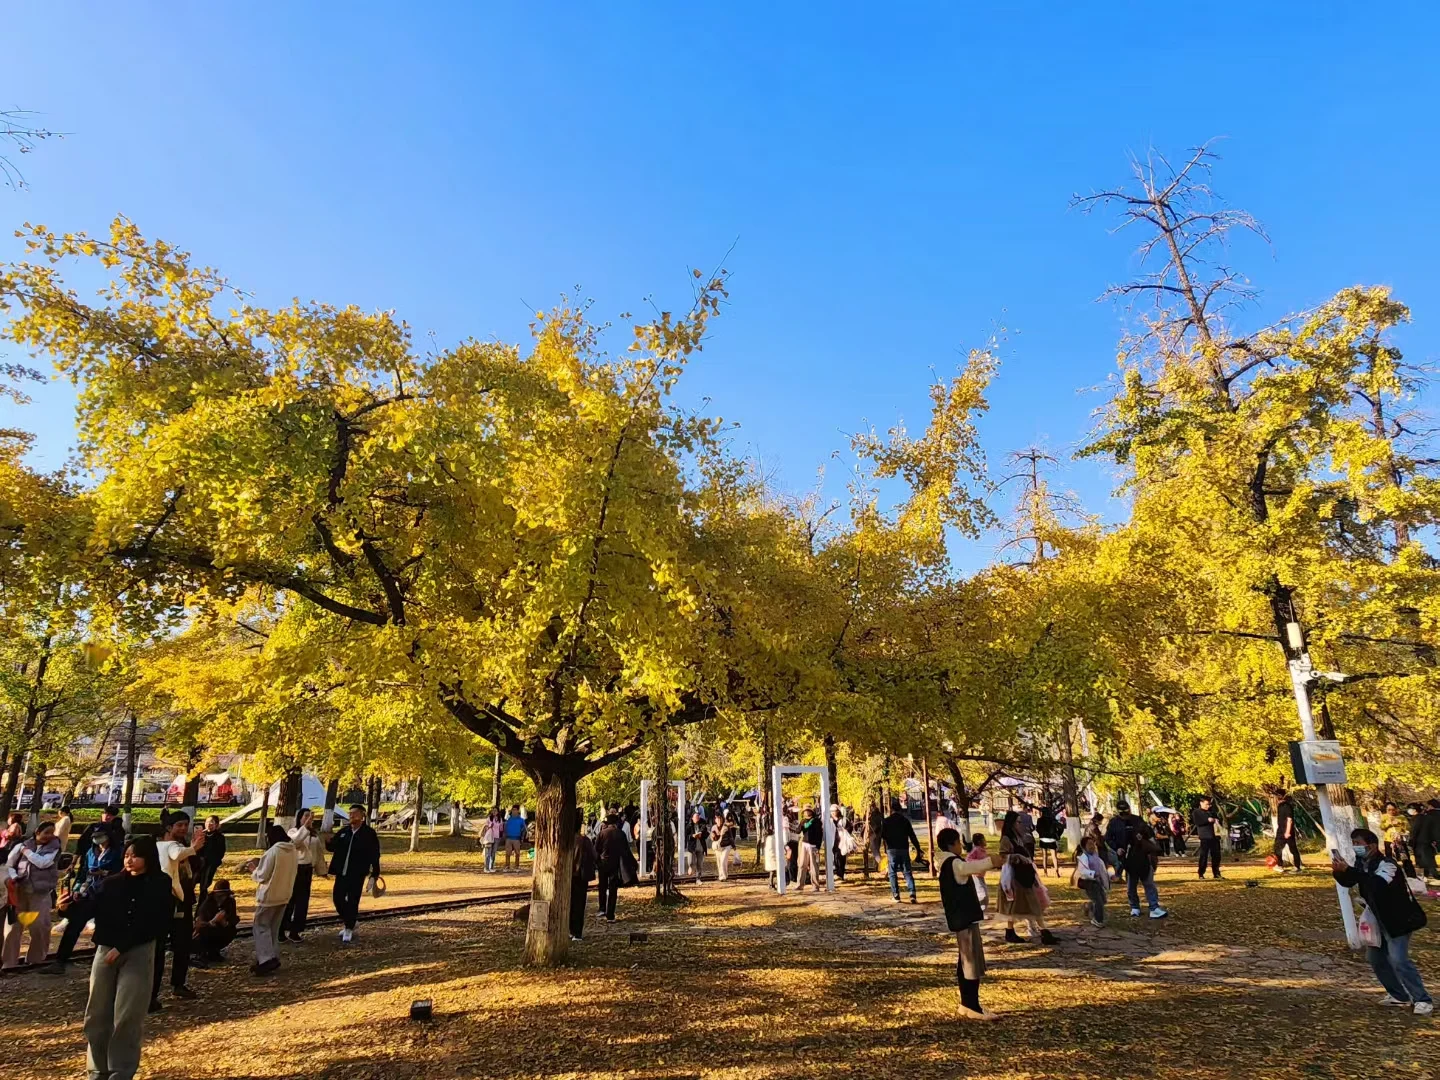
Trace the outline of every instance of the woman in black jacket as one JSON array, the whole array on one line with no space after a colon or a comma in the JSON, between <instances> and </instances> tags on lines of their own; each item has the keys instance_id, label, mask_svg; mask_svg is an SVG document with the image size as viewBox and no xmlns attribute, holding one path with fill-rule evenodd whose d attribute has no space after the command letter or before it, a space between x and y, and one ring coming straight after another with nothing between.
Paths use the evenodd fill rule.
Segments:
<instances>
[{"instance_id":1,"label":"woman in black jacket","mask_svg":"<svg viewBox=\"0 0 1440 1080\"><path fill-rule=\"evenodd\" d=\"M169 876L162 871L154 838L143 835L132 840L124 850L124 872L109 880L99 896L92 939L95 945L84 1024L88 1047L87 1064L90 1075L130 1080L139 1067L144 1018L151 998L155 944L168 931L171 919L171 884Z\"/></svg>"},{"instance_id":2,"label":"woman in black jacket","mask_svg":"<svg viewBox=\"0 0 1440 1080\"><path fill-rule=\"evenodd\" d=\"M1416 1014L1427 1015L1433 1012L1432 1001L1408 952L1410 935L1427 924L1425 912L1415 900L1397 863L1383 854L1378 837L1369 829L1355 829L1350 836L1356 853L1355 865L1348 865L1336 856L1332 860L1332 869L1336 882L1347 888L1355 886L1381 928L1381 945L1367 947L1367 957L1378 979L1387 992L1380 1004L1392 1006L1412 1005Z\"/></svg>"}]
</instances>

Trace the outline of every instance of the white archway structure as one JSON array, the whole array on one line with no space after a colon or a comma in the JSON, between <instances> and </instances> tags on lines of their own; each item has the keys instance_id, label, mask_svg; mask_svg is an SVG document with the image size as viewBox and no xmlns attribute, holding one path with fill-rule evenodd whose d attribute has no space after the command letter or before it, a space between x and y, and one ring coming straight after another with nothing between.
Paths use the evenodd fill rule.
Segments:
<instances>
[{"instance_id":1,"label":"white archway structure","mask_svg":"<svg viewBox=\"0 0 1440 1080\"><path fill-rule=\"evenodd\" d=\"M785 844L786 826L781 782L786 775L815 774L820 777L820 812L824 830L826 877L827 892L834 892L835 884L833 851L835 841L833 824L830 813L829 790L829 769L825 766L777 765L772 768L772 784L773 842L776 847L776 887L779 895L784 895L786 888L786 859Z\"/></svg>"},{"instance_id":2,"label":"white archway structure","mask_svg":"<svg viewBox=\"0 0 1440 1080\"><path fill-rule=\"evenodd\" d=\"M687 851L684 840L687 805L686 800L686 785L684 780L670 780L670 786L677 788L676 846L678 861L678 876L684 877L686 872ZM640 803L644 820L649 821L651 782L647 779L642 779L640 786ZM642 827L640 837L639 854L640 866L649 866L648 853L649 842Z\"/></svg>"}]
</instances>

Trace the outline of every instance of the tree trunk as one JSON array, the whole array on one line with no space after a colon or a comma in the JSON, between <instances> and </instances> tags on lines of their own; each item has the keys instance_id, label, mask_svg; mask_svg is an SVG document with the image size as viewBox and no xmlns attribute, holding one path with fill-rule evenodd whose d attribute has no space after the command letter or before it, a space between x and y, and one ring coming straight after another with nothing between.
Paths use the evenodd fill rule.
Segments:
<instances>
[{"instance_id":1,"label":"tree trunk","mask_svg":"<svg viewBox=\"0 0 1440 1080\"><path fill-rule=\"evenodd\" d=\"M1061 719L1058 743L1061 763L1062 792L1066 814L1066 835L1070 853L1079 854L1083 831L1078 798L1078 787L1074 766L1071 724L1067 719Z\"/></svg>"},{"instance_id":2,"label":"tree trunk","mask_svg":"<svg viewBox=\"0 0 1440 1080\"><path fill-rule=\"evenodd\" d=\"M501 801L502 756L499 750L495 751L492 780L492 791L491 808L500 808Z\"/></svg>"},{"instance_id":3,"label":"tree trunk","mask_svg":"<svg viewBox=\"0 0 1440 1080\"><path fill-rule=\"evenodd\" d=\"M31 800L29 822L29 831L33 833L39 826L44 806L43 799L47 767L46 763L41 762L36 764L32 772L32 778L33 790L31 794Z\"/></svg>"},{"instance_id":4,"label":"tree trunk","mask_svg":"<svg viewBox=\"0 0 1440 1080\"><path fill-rule=\"evenodd\" d=\"M840 806L838 787L838 769L836 757L836 743L833 735L827 734L824 738L825 763L828 770L829 789L828 793L831 805Z\"/></svg>"},{"instance_id":5,"label":"tree trunk","mask_svg":"<svg viewBox=\"0 0 1440 1080\"><path fill-rule=\"evenodd\" d=\"M414 809L410 831L410 842L409 851L412 853L419 852L420 823L424 810L424 784L423 777L416 780L416 787Z\"/></svg>"},{"instance_id":6,"label":"tree trunk","mask_svg":"<svg viewBox=\"0 0 1440 1080\"><path fill-rule=\"evenodd\" d=\"M200 749L192 749L187 756L186 767L186 779L182 789L181 808L194 822L198 805L200 781L200 769L203 759Z\"/></svg>"},{"instance_id":7,"label":"tree trunk","mask_svg":"<svg viewBox=\"0 0 1440 1080\"><path fill-rule=\"evenodd\" d=\"M134 787L136 767L138 716L131 710L127 729L126 773L122 819L125 832L129 833L132 826Z\"/></svg>"},{"instance_id":8,"label":"tree trunk","mask_svg":"<svg viewBox=\"0 0 1440 1080\"><path fill-rule=\"evenodd\" d=\"M670 831L668 744L668 733L662 730L656 740L655 774L651 784L654 809L654 829L651 855L657 901L665 902L674 898L675 851ZM678 843L681 838L677 835L674 839Z\"/></svg>"},{"instance_id":9,"label":"tree trunk","mask_svg":"<svg viewBox=\"0 0 1440 1080\"><path fill-rule=\"evenodd\" d=\"M17 751L5 776L3 790L0 790L0 818L6 817L15 806L15 799L19 781L19 776L23 767L24 751L23 744Z\"/></svg>"},{"instance_id":10,"label":"tree trunk","mask_svg":"<svg viewBox=\"0 0 1440 1080\"><path fill-rule=\"evenodd\" d=\"M327 785L321 825L322 831L329 831L334 823L336 805L339 793L339 778L330 780Z\"/></svg>"},{"instance_id":11,"label":"tree trunk","mask_svg":"<svg viewBox=\"0 0 1440 1080\"><path fill-rule=\"evenodd\" d=\"M299 812L303 788L302 771L298 768L292 768L287 772L282 780L276 812L276 820L286 829L293 827Z\"/></svg>"},{"instance_id":12,"label":"tree trunk","mask_svg":"<svg viewBox=\"0 0 1440 1080\"><path fill-rule=\"evenodd\" d=\"M263 788L262 801L258 816L257 833L257 847L262 851L266 849L266 835L270 806L270 800L271 782L265 781Z\"/></svg>"},{"instance_id":13,"label":"tree trunk","mask_svg":"<svg viewBox=\"0 0 1440 1080\"><path fill-rule=\"evenodd\" d=\"M921 762L925 823L927 830L928 858L930 866L930 875L938 878L938 871L935 854L935 843L934 830L931 809L931 795L927 761L922 757Z\"/></svg>"},{"instance_id":14,"label":"tree trunk","mask_svg":"<svg viewBox=\"0 0 1440 1080\"><path fill-rule=\"evenodd\" d=\"M450 836L455 837L462 837L463 833L465 810L463 802L459 800L453 800L450 809Z\"/></svg>"},{"instance_id":15,"label":"tree trunk","mask_svg":"<svg viewBox=\"0 0 1440 1080\"><path fill-rule=\"evenodd\" d=\"M575 817L577 808L576 777L562 773L543 774L531 772L536 788L535 850L531 897L523 958L527 965L549 967L558 965L567 957L569 940L569 912L577 833Z\"/></svg>"}]
</instances>

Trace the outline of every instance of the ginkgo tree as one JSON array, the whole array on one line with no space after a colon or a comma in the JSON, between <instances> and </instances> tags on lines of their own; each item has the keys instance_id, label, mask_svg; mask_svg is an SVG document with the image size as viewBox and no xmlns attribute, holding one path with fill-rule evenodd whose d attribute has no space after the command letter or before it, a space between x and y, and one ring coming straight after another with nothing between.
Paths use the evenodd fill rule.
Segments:
<instances>
[{"instance_id":1,"label":"ginkgo tree","mask_svg":"<svg viewBox=\"0 0 1440 1080\"><path fill-rule=\"evenodd\" d=\"M1221 244L1235 233L1260 232L1254 219L1219 202L1208 184L1213 155L1203 147L1177 167L1158 154L1136 164L1136 184L1079 199L1086 209L1113 209L1127 229L1140 234L1146 275L1117 288L1115 294L1155 302L1137 306L1137 329L1122 345L1119 378L1095 439L1084 452L1108 456L1123 467L1134 510L1126 528L1137 565L1170 583L1170 625L1159 630L1171 644L1173 668L1193 695L1195 725L1176 739L1178 750L1210 758L1199 772L1277 789L1285 784L1286 739L1296 733L1287 664L1308 649L1319 666L1345 676L1318 686L1320 734L1345 738L1357 778L1385 774L1388 762L1402 762L1405 774L1437 780L1432 701L1437 684L1433 650L1440 641L1440 571L1424 534L1440 513L1440 482L1413 410L1425 373L1404 363L1393 334L1410 313L1384 286L1348 286L1314 308L1257 329L1239 325L1236 302L1252 297L1242 278L1220 261ZM1307 640L1292 641L1290 625L1302 627Z\"/></svg>"},{"instance_id":2,"label":"ginkgo tree","mask_svg":"<svg viewBox=\"0 0 1440 1080\"><path fill-rule=\"evenodd\" d=\"M748 517L717 435L720 422L676 408L668 395L724 298L723 276L697 277L693 307L636 327L629 350L610 356L581 306L536 316L531 348L468 340L429 357L415 354L407 327L391 314L297 302L274 310L248 303L216 272L119 219L106 239L28 229L34 260L0 270L0 296L11 339L53 362L78 388L79 455L91 484L76 497L75 552L96 597L112 598L116 617L132 630L177 625L246 594L273 614L293 668L341 664L352 694L400 690L424 699L519 764L537 785L537 849L526 959L551 964L565 956L577 781L632 751L656 728L700 721L726 703L745 705L753 685L797 680L785 670L805 658L745 579ZM60 269L74 259L94 259L115 276L93 303L64 285Z\"/></svg>"}]
</instances>

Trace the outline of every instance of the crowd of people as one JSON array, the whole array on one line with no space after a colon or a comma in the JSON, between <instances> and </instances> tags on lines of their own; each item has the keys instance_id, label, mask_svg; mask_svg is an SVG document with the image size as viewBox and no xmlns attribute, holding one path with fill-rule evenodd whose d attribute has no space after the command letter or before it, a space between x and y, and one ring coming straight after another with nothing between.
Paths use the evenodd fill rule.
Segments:
<instances>
[{"instance_id":1,"label":"crowd of people","mask_svg":"<svg viewBox=\"0 0 1440 1080\"><path fill-rule=\"evenodd\" d=\"M87 924L94 947L84 1028L92 1076L129 1077L138 1068L144 1015L160 1010L168 952L171 996L190 1000L189 969L222 964L241 927L231 882L218 875L226 856L226 839L216 816L194 833L187 813L167 813L159 837L126 836L116 807L109 807L80 834L73 855L65 851L70 818L43 822L28 836L17 818L0 835L0 865L5 871L3 963L63 975ZM980 927L993 905L1008 943L1057 942L1046 918L1052 902L1044 875L1060 872L1064 813L1024 805L1005 813L994 852L985 834L966 835L940 812L931 832L943 860L937 871L947 925L957 934L957 984L963 1018L993 1020L978 998L986 961ZM858 849L884 864L892 902L917 902L914 868L925 856L910 816L897 803L885 814L876 805L861 822L844 806L831 807L829 827L812 805L783 807L784 844L772 844L774 817L742 805L693 806L681 837L669 819L662 828L687 853L686 868L700 881L707 854L723 881L753 828L775 888L778 851L785 851L787 881L819 891L822 859L841 882L850 856ZM281 943L303 941L315 877L329 874L342 942L353 942L362 895L380 893L380 843L358 804L340 829L323 832L312 811L302 809L291 828L268 825L263 853L238 868L255 881L252 974L266 977L281 967ZM1360 926L1370 964L1385 993L1380 1003L1428 1016L1434 1006L1409 952L1410 935L1427 921L1412 887L1418 873L1433 877L1440 834L1440 800L1400 809L1387 803L1379 833L1363 828L1353 831L1354 860L1332 853L1331 873L1340 885L1356 888L1365 906ZM1122 799L1109 821L1097 810L1086 823L1070 871L1070 885L1084 894L1083 917L1094 927L1105 926L1112 887L1124 882L1131 917L1167 918L1154 878L1162 857L1186 857L1188 837L1198 844L1197 876L1219 878L1224 820L1209 797L1200 797L1188 818L1158 808L1144 819ZM658 825L633 805L575 818L576 844L570 910L570 937L583 940L591 883L599 919L615 922L618 890L648 872L641 855L653 862ZM488 814L480 832L487 872L514 872L532 838L533 825L518 806ZM1278 802L1272 864L1280 871L1302 870L1294 804L1287 796ZM55 913L66 920L53 963L46 964ZM503 845L505 869L495 866Z\"/></svg>"},{"instance_id":2,"label":"crowd of people","mask_svg":"<svg viewBox=\"0 0 1440 1080\"><path fill-rule=\"evenodd\" d=\"M241 928L231 881L218 876L227 851L219 817L210 816L203 829L192 832L189 814L166 810L158 837L126 834L117 807L110 806L81 833L73 853L64 851L71 817L42 822L27 838L21 820L13 817L0 837L0 866L3 870L4 967L30 967L50 976L66 973L81 934L89 924L94 948L84 1026L90 1075L125 1079L138 1069L144 1016L161 1010L168 953L170 995L185 1001L198 996L189 984L190 968L226 963L225 951ZM280 941L300 942L307 924L313 880L318 871L333 878L332 902L342 922L341 941L352 942L362 893L379 891L380 845L363 807L356 805L342 828L322 833L312 811L301 809L292 828L268 824L263 854L238 868L256 882L252 923L256 976L266 976L280 968ZM53 917L58 914L65 922L54 958L48 962Z\"/></svg>"}]
</instances>

